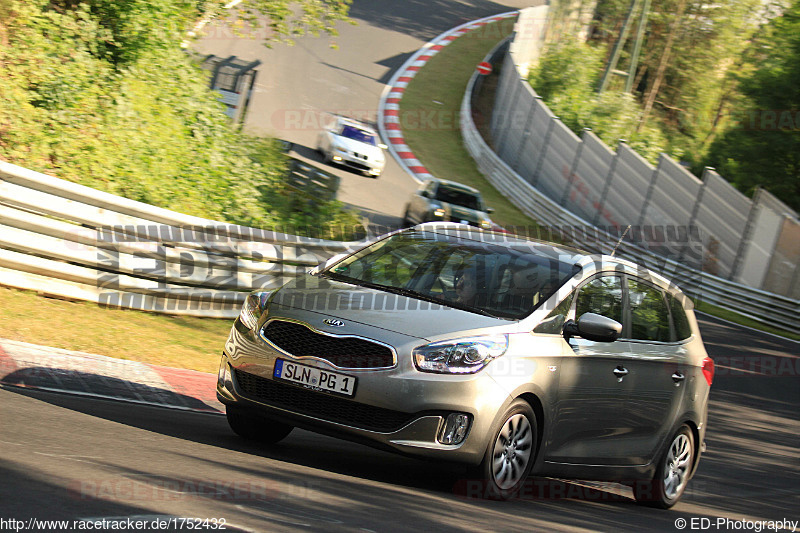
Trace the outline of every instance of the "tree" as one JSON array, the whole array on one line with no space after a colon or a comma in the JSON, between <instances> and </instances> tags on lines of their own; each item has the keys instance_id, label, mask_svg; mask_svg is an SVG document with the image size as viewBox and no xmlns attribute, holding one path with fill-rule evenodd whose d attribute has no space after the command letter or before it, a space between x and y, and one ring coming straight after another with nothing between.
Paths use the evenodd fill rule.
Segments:
<instances>
[{"instance_id":1,"label":"tree","mask_svg":"<svg viewBox=\"0 0 800 533\"><path fill-rule=\"evenodd\" d=\"M352 0L243 0L229 8L244 22L253 27L264 25L270 30L266 43L281 41L292 43L293 38L306 34L317 36L322 34L337 35L336 22L343 21L354 23L347 17ZM226 10L225 6L232 4L229 0L209 0L209 14L220 15Z\"/></svg>"},{"instance_id":2,"label":"tree","mask_svg":"<svg viewBox=\"0 0 800 533\"><path fill-rule=\"evenodd\" d=\"M739 89L743 96L739 104L741 109L734 126L711 146L708 163L729 179L742 191L749 193L758 186L764 187L796 210L800 210L800 0L795 0L792 6L769 23L765 32L752 45L748 60L750 73L740 80Z\"/></svg>"},{"instance_id":3,"label":"tree","mask_svg":"<svg viewBox=\"0 0 800 533\"><path fill-rule=\"evenodd\" d=\"M315 205L316 210L297 211L285 182L287 158L274 140L253 138L231 126L215 93L208 88L208 77L181 47L187 26L198 18L197 3L180 0L0 0L0 127L0 160L140 201L196 216L261 227L305 226L319 231L353 222L336 202Z\"/></svg>"}]
</instances>

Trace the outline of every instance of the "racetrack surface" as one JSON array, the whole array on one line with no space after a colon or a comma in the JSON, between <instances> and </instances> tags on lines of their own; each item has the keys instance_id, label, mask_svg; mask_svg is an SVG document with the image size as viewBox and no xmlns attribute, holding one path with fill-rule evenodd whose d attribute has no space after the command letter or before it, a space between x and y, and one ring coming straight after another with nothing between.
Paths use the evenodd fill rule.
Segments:
<instances>
[{"instance_id":1,"label":"racetrack surface","mask_svg":"<svg viewBox=\"0 0 800 533\"><path fill-rule=\"evenodd\" d=\"M271 448L248 443L234 435L221 415L155 407L5 386L0 392L0 518L71 519L140 516L218 518L247 531L329 530L334 531L539 531L674 531L678 519L798 520L800 424L797 371L798 343L703 318L701 324L708 351L728 366L720 365L712 393L706 454L682 501L669 512L636 506L627 487L534 478L521 498L505 503L474 499L465 489L464 469L460 466L419 461L299 430ZM757 360L767 374L751 373Z\"/></svg>"}]
</instances>

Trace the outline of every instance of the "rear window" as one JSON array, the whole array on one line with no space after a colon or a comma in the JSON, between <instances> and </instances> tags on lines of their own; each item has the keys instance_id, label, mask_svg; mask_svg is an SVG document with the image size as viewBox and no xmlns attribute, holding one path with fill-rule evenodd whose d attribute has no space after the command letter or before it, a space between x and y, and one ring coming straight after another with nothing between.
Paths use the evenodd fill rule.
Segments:
<instances>
[{"instance_id":1,"label":"rear window","mask_svg":"<svg viewBox=\"0 0 800 533\"><path fill-rule=\"evenodd\" d=\"M500 244L482 242L461 237L422 231L407 231L381 240L334 265L319 275L346 282L419 298L478 313L508 319L520 319L530 314L581 268L571 263L560 260L553 247L531 243Z\"/></svg>"},{"instance_id":2,"label":"rear window","mask_svg":"<svg viewBox=\"0 0 800 533\"><path fill-rule=\"evenodd\" d=\"M670 295L668 298L674 327L676 336L676 340L681 341L691 337L692 333L690 324L682 303L677 299Z\"/></svg>"}]
</instances>

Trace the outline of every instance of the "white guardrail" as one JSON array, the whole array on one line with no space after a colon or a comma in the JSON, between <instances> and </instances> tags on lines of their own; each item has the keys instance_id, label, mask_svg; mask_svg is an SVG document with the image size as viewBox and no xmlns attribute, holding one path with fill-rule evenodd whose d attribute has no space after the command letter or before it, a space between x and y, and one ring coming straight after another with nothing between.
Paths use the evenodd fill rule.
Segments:
<instances>
[{"instance_id":1,"label":"white guardrail","mask_svg":"<svg viewBox=\"0 0 800 533\"><path fill-rule=\"evenodd\" d=\"M313 239L218 222L173 212L99 191L0 161L0 285L33 291L62 298L94 302L102 306L206 317L231 318L236 316L247 293L252 290L274 288L335 254L353 249L363 243Z\"/></svg>"},{"instance_id":2,"label":"white guardrail","mask_svg":"<svg viewBox=\"0 0 800 533\"><path fill-rule=\"evenodd\" d=\"M495 153L482 137L473 120L472 109L473 90L480 75L476 71L469 82L460 111L460 126L465 146L476 162L483 175L507 198L530 217L549 227L548 232L556 231L562 237L579 247L592 252L611 253L619 241L616 254L642 264L671 278L688 294L697 299L732 310L766 324L794 331L800 329L800 301L729 281L688 266L684 263L668 258L620 239L620 235L611 235L565 209L539 191L527 182ZM485 58L488 62L502 43ZM669 254L672 258L678 254Z\"/></svg>"}]
</instances>

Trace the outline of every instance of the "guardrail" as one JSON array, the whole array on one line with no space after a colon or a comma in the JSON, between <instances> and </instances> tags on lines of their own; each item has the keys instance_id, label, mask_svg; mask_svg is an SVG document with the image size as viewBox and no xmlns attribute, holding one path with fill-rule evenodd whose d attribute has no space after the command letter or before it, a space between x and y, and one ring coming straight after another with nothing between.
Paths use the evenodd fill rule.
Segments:
<instances>
[{"instance_id":1,"label":"guardrail","mask_svg":"<svg viewBox=\"0 0 800 533\"><path fill-rule=\"evenodd\" d=\"M688 294L697 299L733 310L763 323L790 330L800 330L800 301L723 279L687 265L693 259L702 262L702 248L699 257L690 236L685 243L670 251L668 257L624 240L621 235L612 234L567 210L534 187L498 156L486 142L473 121L472 102L474 88L480 76L476 71L470 80L460 110L460 126L465 145L483 174L500 192L524 212L547 227L544 231L561 233L561 237L588 251L598 253L610 253L615 250L617 255L628 258L670 277ZM502 43L485 58L488 62L505 43Z\"/></svg>"},{"instance_id":2,"label":"guardrail","mask_svg":"<svg viewBox=\"0 0 800 533\"><path fill-rule=\"evenodd\" d=\"M105 306L193 316L228 318L236 316L247 291L274 288L335 254L350 250L363 243L314 239L218 222L173 212L99 191L0 161L0 285L30 290L62 298L89 301ZM293 165L294 176L307 170L302 165ZM315 174L306 181L319 180Z\"/></svg>"}]
</instances>

